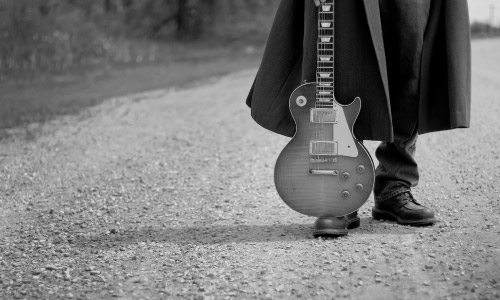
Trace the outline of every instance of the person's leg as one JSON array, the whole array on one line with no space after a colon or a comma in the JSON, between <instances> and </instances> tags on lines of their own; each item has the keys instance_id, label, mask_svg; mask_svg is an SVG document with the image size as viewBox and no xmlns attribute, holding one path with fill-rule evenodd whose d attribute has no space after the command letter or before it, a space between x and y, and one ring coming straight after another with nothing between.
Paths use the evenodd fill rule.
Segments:
<instances>
[{"instance_id":1,"label":"person's leg","mask_svg":"<svg viewBox=\"0 0 500 300\"><path fill-rule=\"evenodd\" d=\"M375 199L375 205L372 209L372 216L376 219L392 220L404 225L430 225L436 222L433 211L419 204L413 197L411 191L411 187L417 186L419 178L418 167L415 157L416 144L418 136L417 128L415 128L410 138L405 140L401 139L395 139L394 143L382 142L376 150L376 156L379 162L376 172L374 191Z\"/></svg>"},{"instance_id":2,"label":"person's leg","mask_svg":"<svg viewBox=\"0 0 500 300\"><path fill-rule=\"evenodd\" d=\"M425 30L429 14L431 0L379 0L382 27L387 66L391 110L394 135L397 143L408 138L412 135L418 120L419 103L420 91L419 92L421 57L424 40Z\"/></svg>"},{"instance_id":3,"label":"person's leg","mask_svg":"<svg viewBox=\"0 0 500 300\"><path fill-rule=\"evenodd\" d=\"M418 166L414 157L418 135L416 128L413 134L407 139L396 136L394 143L382 142L376 150L375 154L379 162L375 172L376 176L375 178L374 193L376 201L383 201L403 193L409 191L418 184L419 177Z\"/></svg>"},{"instance_id":4,"label":"person's leg","mask_svg":"<svg viewBox=\"0 0 500 300\"><path fill-rule=\"evenodd\" d=\"M383 219L394 220L401 224L410 225L424 225L433 224L435 220L433 211L417 203L411 193L411 188L417 186L419 179L418 165L415 159L415 152L418 135L417 125L418 119L420 72L421 56L426 25L428 19L431 0L379 0L387 62L392 115L393 115L394 142L382 142L376 150L376 156L380 162L377 168L374 190L375 200L375 206L372 210L372 214L375 219Z\"/></svg>"}]
</instances>

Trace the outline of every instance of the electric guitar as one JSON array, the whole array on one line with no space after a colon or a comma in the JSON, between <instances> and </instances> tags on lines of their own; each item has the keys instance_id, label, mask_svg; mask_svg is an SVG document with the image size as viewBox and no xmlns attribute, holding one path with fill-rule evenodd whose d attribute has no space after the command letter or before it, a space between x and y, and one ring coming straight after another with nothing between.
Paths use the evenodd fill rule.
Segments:
<instances>
[{"instance_id":1,"label":"electric guitar","mask_svg":"<svg viewBox=\"0 0 500 300\"><path fill-rule=\"evenodd\" d=\"M302 214L318 217L339 217L358 210L367 200L373 188L374 180L374 171L373 162L368 152L361 142L353 134L353 127L361 108L361 101L358 97L348 105L340 105L334 98L334 0L327 0L319 6L318 19L317 66L317 83L306 83L298 87L292 94L289 101L290 111L296 124L296 134L282 151L277 160L274 175L275 185L280 196L288 206Z\"/></svg>"}]
</instances>

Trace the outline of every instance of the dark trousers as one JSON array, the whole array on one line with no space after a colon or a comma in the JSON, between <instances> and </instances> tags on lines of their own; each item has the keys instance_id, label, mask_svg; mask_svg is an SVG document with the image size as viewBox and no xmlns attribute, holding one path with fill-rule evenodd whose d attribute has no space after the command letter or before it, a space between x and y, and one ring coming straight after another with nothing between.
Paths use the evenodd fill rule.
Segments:
<instances>
[{"instance_id":1,"label":"dark trousers","mask_svg":"<svg viewBox=\"0 0 500 300\"><path fill-rule=\"evenodd\" d=\"M418 184L419 177L418 166L414 158L416 143L418 135L418 121L420 73L421 57L425 30L429 14L431 0L379 0L388 73L391 108L393 115L394 142L382 142L376 150L376 156L379 162L376 172L374 191L376 201L382 201L407 191Z\"/></svg>"},{"instance_id":2,"label":"dark trousers","mask_svg":"<svg viewBox=\"0 0 500 300\"><path fill-rule=\"evenodd\" d=\"M418 165L414 157L418 135L415 127L414 133L407 139L397 139L393 142L382 142L377 148L375 153L379 163L375 171L375 178L374 193L376 201L382 201L390 198L402 193L409 191L411 187L415 187L418 183L419 177Z\"/></svg>"}]
</instances>

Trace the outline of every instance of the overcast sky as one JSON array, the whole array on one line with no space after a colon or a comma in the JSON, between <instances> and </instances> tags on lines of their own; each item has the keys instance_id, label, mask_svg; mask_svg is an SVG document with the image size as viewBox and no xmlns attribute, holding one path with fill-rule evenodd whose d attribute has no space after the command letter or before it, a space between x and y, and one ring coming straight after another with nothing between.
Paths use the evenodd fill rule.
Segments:
<instances>
[{"instance_id":1,"label":"overcast sky","mask_svg":"<svg viewBox=\"0 0 500 300\"><path fill-rule=\"evenodd\" d=\"M492 6L494 9L494 19L495 25L500 25L500 0L469 0L470 15L471 21L477 21L490 22L491 18L490 12ZM455 0L448 0L453 1Z\"/></svg>"}]
</instances>

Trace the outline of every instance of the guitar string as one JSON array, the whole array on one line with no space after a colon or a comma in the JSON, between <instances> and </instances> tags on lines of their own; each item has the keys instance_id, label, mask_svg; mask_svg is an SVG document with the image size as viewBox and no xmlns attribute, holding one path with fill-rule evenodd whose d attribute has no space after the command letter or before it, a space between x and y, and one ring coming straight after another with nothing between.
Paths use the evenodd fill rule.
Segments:
<instances>
[{"instance_id":1,"label":"guitar string","mask_svg":"<svg viewBox=\"0 0 500 300\"><path fill-rule=\"evenodd\" d=\"M318 25L319 32L318 43L318 56L317 60L318 64L317 77L318 81L316 108L332 108L332 118L334 115L333 111L334 105L334 56L334 3L327 0L325 3L321 4L318 11L319 16ZM325 134L326 132L325 128L328 124L325 124L327 114L318 113L318 120L321 125L321 133L316 132L316 135L321 137L320 141L327 141ZM321 76L321 73L325 73L329 74L328 79L326 82L330 86L321 86L321 83L325 83L324 78L327 78ZM335 144L335 124L332 122L332 140L334 146ZM332 149L326 146L326 142L319 148L323 151L327 152ZM326 165L326 163L320 163L321 160L318 154L318 168L321 166ZM331 38L330 39L329 43L322 40L323 37ZM328 62L322 61L322 56L329 58ZM329 27L323 27L323 22L330 23ZM331 7L329 11L323 8L329 6ZM330 94L320 93L325 91ZM325 104L324 100L328 101Z\"/></svg>"},{"instance_id":2,"label":"guitar string","mask_svg":"<svg viewBox=\"0 0 500 300\"><path fill-rule=\"evenodd\" d=\"M320 20L318 25L319 25L320 32L319 43L320 52L323 52L323 47L321 39L321 37L324 33L323 26L322 28L323 15L322 13L323 7L322 5L319 11L319 18ZM325 141L324 132L325 130L324 125L323 114L321 113L318 115L320 116L320 120L319 121L321 125L321 141ZM319 156L319 164L321 167L321 169L324 169L324 165L322 162L321 158ZM319 71L321 72L322 71L321 66L322 68L321 58L319 61L320 69ZM321 150L324 151L324 145L326 144L322 144ZM321 101L319 106L323 107L323 103ZM320 101L324 99L321 99L322 95L318 96L320 99ZM320 81L322 77L321 78L321 73L320 74Z\"/></svg>"},{"instance_id":3,"label":"guitar string","mask_svg":"<svg viewBox=\"0 0 500 300\"><path fill-rule=\"evenodd\" d=\"M319 22L318 26L319 30L319 34L321 37L322 32L322 28L321 24L322 18L321 10L322 12L322 8L320 5L319 14ZM324 129L322 121L322 114L317 114L320 116L319 121L321 126L320 137L320 141L324 140L323 135L323 131ZM320 156L318 154L318 169L323 169L321 162ZM320 37L317 38L319 39L318 41L319 53L321 53L322 46L321 43ZM319 69L318 72L319 80L321 80L321 69ZM321 67L321 62L319 62L319 66ZM322 103L320 101L320 108ZM318 96L319 98L321 97L319 96ZM318 144L321 145L321 144L322 143Z\"/></svg>"},{"instance_id":4,"label":"guitar string","mask_svg":"<svg viewBox=\"0 0 500 300\"><path fill-rule=\"evenodd\" d=\"M320 140L320 136L319 131L320 130L318 121L317 123L316 121L315 128L316 128L315 133L315 137L318 142ZM321 35L321 21L320 17L321 5L318 10L318 14L319 18L318 23L318 35ZM316 77L317 77L317 85L319 84L320 78L320 68L318 67L322 66L318 60L318 65ZM320 106L318 93L318 89L317 87L316 96L315 107L318 108ZM316 168L320 170L319 155L315 155L314 157L316 160ZM318 38L317 52L318 58L319 60L320 50L319 36ZM316 110L316 117L319 115ZM312 150L317 151L317 148Z\"/></svg>"},{"instance_id":5,"label":"guitar string","mask_svg":"<svg viewBox=\"0 0 500 300\"><path fill-rule=\"evenodd\" d=\"M335 24L334 25L335 19L335 13L334 4L335 0L332 0L331 3L331 29L332 27L331 34L331 49L332 47L331 54L332 59L331 57L332 62L329 64L331 65L332 77L331 81L332 83L331 89L332 95L331 93L332 108L335 106L334 101L334 94L335 96L334 88L335 84L334 83L335 78L334 69L335 71L334 64L334 54L335 42L334 38ZM332 138L335 146L335 123L332 123ZM338 155L338 143L337 145L337 157Z\"/></svg>"}]
</instances>

